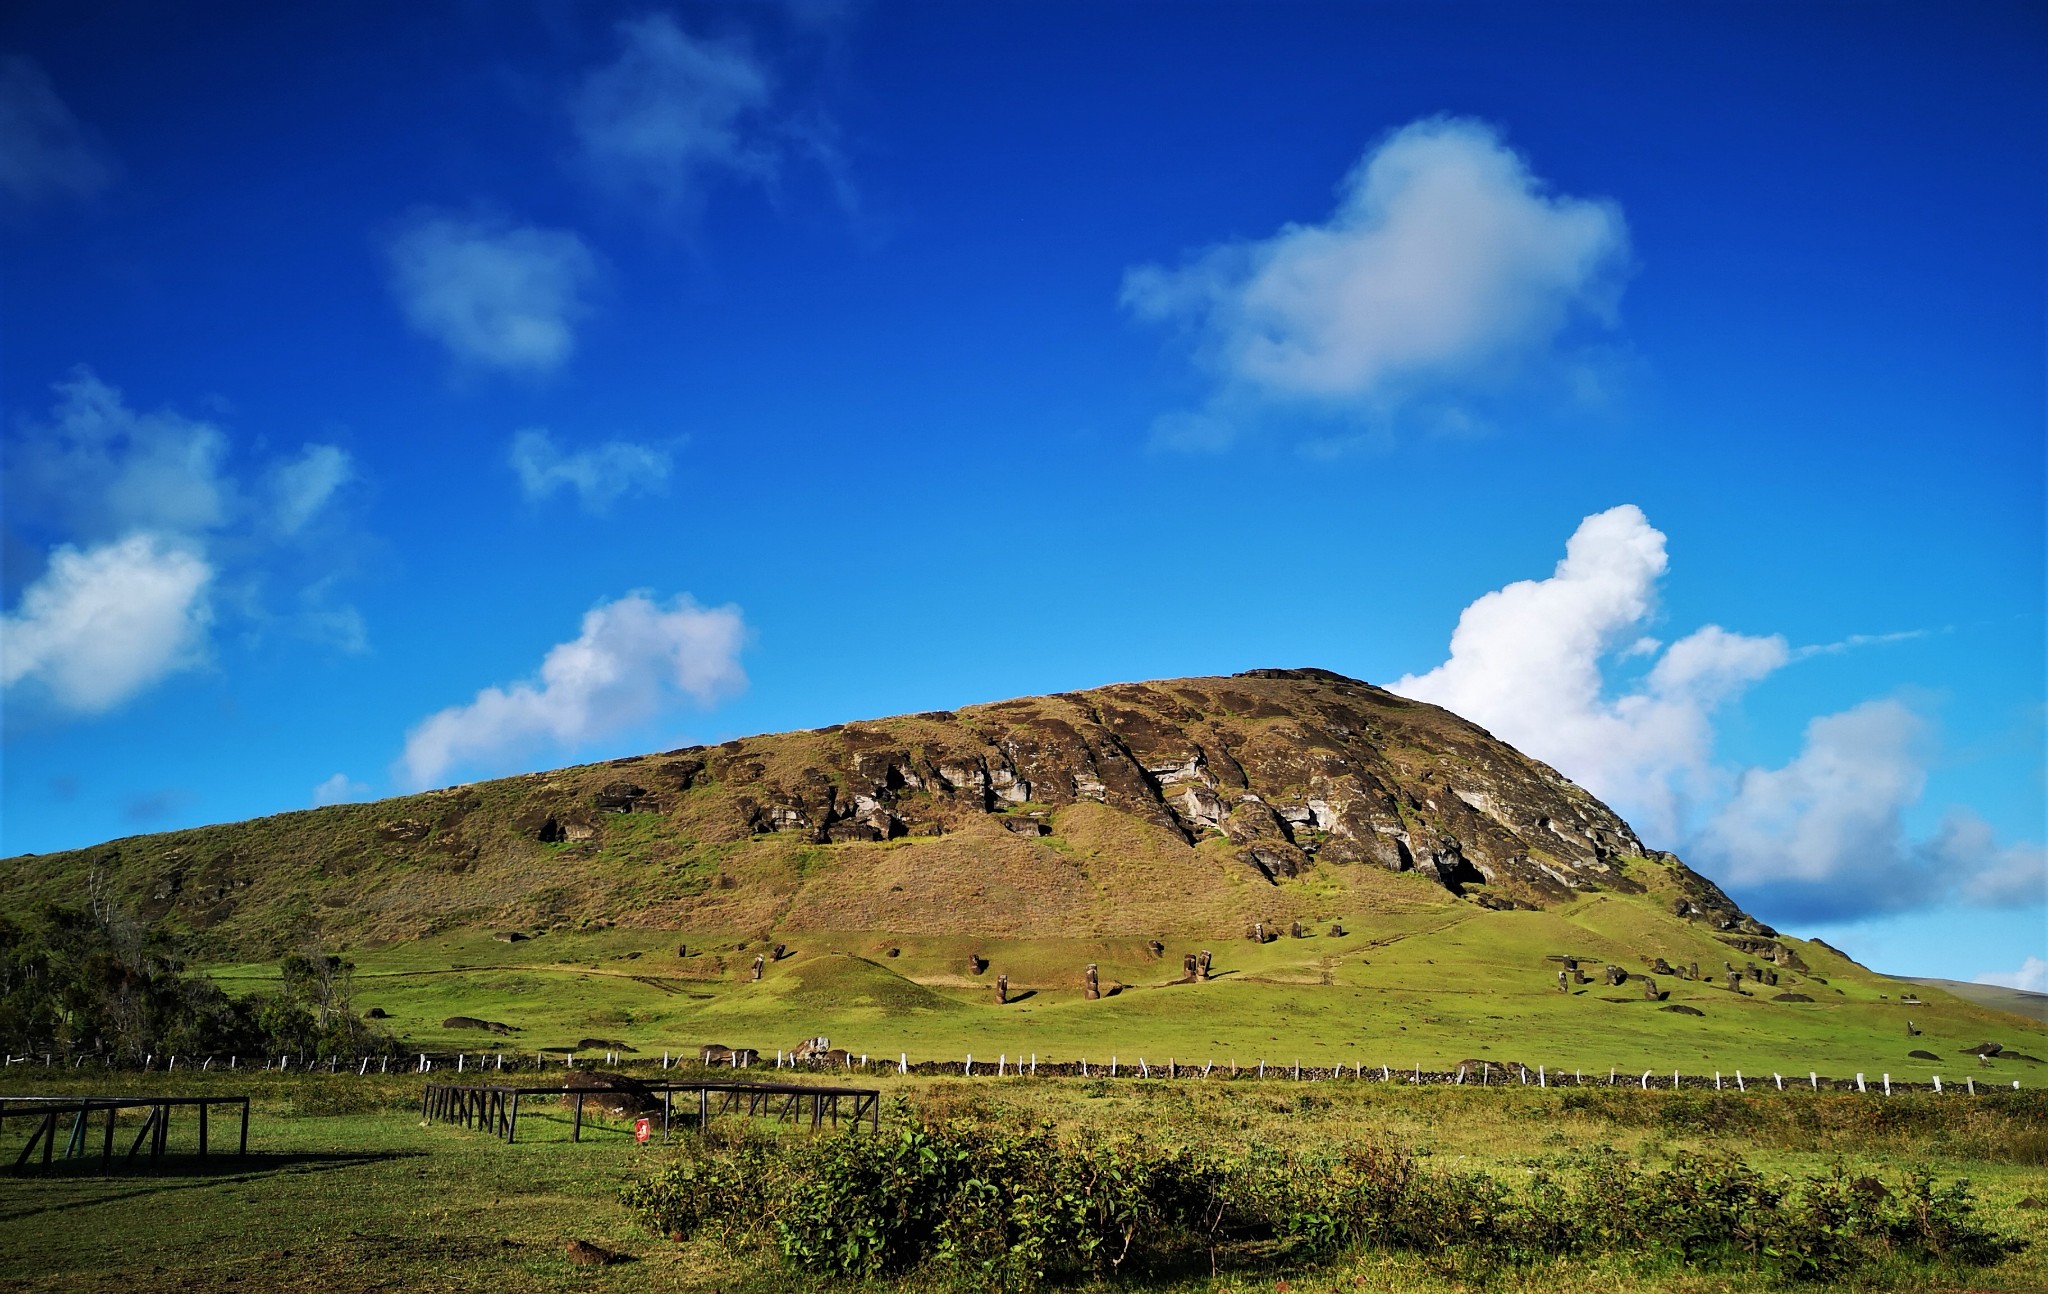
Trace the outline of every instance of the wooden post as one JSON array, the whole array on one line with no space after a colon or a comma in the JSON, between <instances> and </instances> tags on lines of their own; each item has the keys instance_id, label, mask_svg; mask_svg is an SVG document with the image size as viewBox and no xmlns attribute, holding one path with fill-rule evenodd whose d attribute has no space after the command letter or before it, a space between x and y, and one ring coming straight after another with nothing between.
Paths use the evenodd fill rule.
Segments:
<instances>
[{"instance_id":1,"label":"wooden post","mask_svg":"<svg viewBox=\"0 0 2048 1294\"><path fill-rule=\"evenodd\" d=\"M506 1144L512 1144L516 1138L516 1128L520 1095L516 1090L511 1096L509 1113L506 1130Z\"/></svg>"},{"instance_id":2,"label":"wooden post","mask_svg":"<svg viewBox=\"0 0 2048 1294\"><path fill-rule=\"evenodd\" d=\"M575 1097L574 1116L572 1128L572 1141L580 1142L580 1132L583 1114L584 1097L580 1091Z\"/></svg>"},{"instance_id":3,"label":"wooden post","mask_svg":"<svg viewBox=\"0 0 2048 1294\"><path fill-rule=\"evenodd\" d=\"M238 1148L238 1156L246 1158L247 1152L249 1112L250 1108L250 1099L244 1096L241 1100L240 1119L240 1128Z\"/></svg>"},{"instance_id":4,"label":"wooden post","mask_svg":"<svg viewBox=\"0 0 2048 1294\"><path fill-rule=\"evenodd\" d=\"M198 1155L202 1158L206 1157L208 1152L209 1117L210 1103L202 1100L198 1108Z\"/></svg>"}]
</instances>

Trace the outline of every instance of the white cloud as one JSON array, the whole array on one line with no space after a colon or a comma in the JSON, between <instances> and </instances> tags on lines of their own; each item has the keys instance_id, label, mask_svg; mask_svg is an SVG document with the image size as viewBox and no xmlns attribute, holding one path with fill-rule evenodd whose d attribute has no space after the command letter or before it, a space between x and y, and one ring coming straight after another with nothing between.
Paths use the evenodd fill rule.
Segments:
<instances>
[{"instance_id":1,"label":"white cloud","mask_svg":"<svg viewBox=\"0 0 2048 1294\"><path fill-rule=\"evenodd\" d=\"M345 773L337 772L317 785L312 793L312 804L316 807L338 804L359 802L370 797L372 789L367 785L349 778Z\"/></svg>"},{"instance_id":2,"label":"white cloud","mask_svg":"<svg viewBox=\"0 0 2048 1294\"><path fill-rule=\"evenodd\" d=\"M1478 599L1464 610L1451 639L1449 660L1424 674L1404 676L1390 690L1451 709L1564 772L1631 815L1639 830L1669 839L1679 830L1688 796L1701 793L1711 780L1712 710L1786 662L1789 650L1781 637L1751 637L1709 625L1661 649L1636 633L1653 609L1657 581L1668 567L1664 537L1633 504L1585 517L1567 544L1566 555L1548 579L1516 582ZM1621 650L1656 659L1641 688L1607 698L1601 662L1610 652Z\"/></svg>"},{"instance_id":3,"label":"white cloud","mask_svg":"<svg viewBox=\"0 0 2048 1294\"><path fill-rule=\"evenodd\" d=\"M57 548L44 575L24 591L17 610L0 619L0 682L10 689L23 684L37 684L62 707L89 714L109 710L169 673L201 663L210 615L207 595L214 571L199 555L168 546L154 536L140 534L84 551L67 545Z\"/></svg>"},{"instance_id":4,"label":"white cloud","mask_svg":"<svg viewBox=\"0 0 2048 1294\"><path fill-rule=\"evenodd\" d=\"M1714 760L1714 714L1756 682L1794 660L1915 635L1856 636L1826 648L1792 651L1782 637L1742 635L1709 625L1666 645L1638 632L1654 608L1656 585L1668 566L1664 537L1635 506L1625 505L1583 519L1549 579L1517 582L1478 598L1462 613L1445 662L1424 674L1403 677L1390 690L1450 708L1579 782L1627 817L1654 844L1669 842L1769 919L1831 920L1945 901L1998 906L2048 903L2048 852L2035 843L2000 844L1991 827L1969 811L1953 810L1932 837L1914 840L1905 821L1924 797L1933 725L1898 700L1877 700L1810 721L1800 753L1781 768L1730 769ZM1616 659L1652 662L1637 684L1612 689L1604 666Z\"/></svg>"},{"instance_id":5,"label":"white cloud","mask_svg":"<svg viewBox=\"0 0 2048 1294\"><path fill-rule=\"evenodd\" d=\"M738 657L747 632L738 607L702 608L684 594L664 606L637 592L586 612L577 638L548 650L536 679L481 690L471 703L435 713L409 732L401 760L405 777L415 786L431 786L460 764L502 767L521 752L544 742L570 746L602 737L654 716L678 696L706 706L746 685Z\"/></svg>"},{"instance_id":6,"label":"white cloud","mask_svg":"<svg viewBox=\"0 0 2048 1294\"><path fill-rule=\"evenodd\" d=\"M17 206L29 206L48 200L89 198L114 182L114 163L55 92L46 75L30 60L17 56L0 57L0 193Z\"/></svg>"},{"instance_id":7,"label":"white cloud","mask_svg":"<svg viewBox=\"0 0 2048 1294\"><path fill-rule=\"evenodd\" d=\"M338 490L354 478L355 468L352 457L343 449L329 444L308 444L298 457L277 464L270 470L268 481L273 521L278 530L288 535L298 533L319 513Z\"/></svg>"},{"instance_id":8,"label":"white cloud","mask_svg":"<svg viewBox=\"0 0 2048 1294\"><path fill-rule=\"evenodd\" d=\"M588 512L603 513L613 501L627 494L658 494L666 488L672 462L669 450L627 441L610 441L569 454L559 451L546 429L525 429L513 436L509 456L526 498L537 503L564 489L573 491Z\"/></svg>"},{"instance_id":9,"label":"white cloud","mask_svg":"<svg viewBox=\"0 0 2048 1294\"><path fill-rule=\"evenodd\" d=\"M59 706L81 712L103 711L162 678L204 658L215 611L262 620L257 593L269 568L355 471L348 454L333 445L307 445L299 455L261 468L256 489L244 490L229 469L230 441L219 426L163 409L148 413L128 406L121 392L81 365L54 387L57 397L46 420L24 422L8 440L4 477L7 516L23 537L50 547L50 564L9 615L8 685L35 681ZM312 582L322 593L317 634L342 645L362 643L362 624L355 609L326 600L327 579Z\"/></svg>"},{"instance_id":10,"label":"white cloud","mask_svg":"<svg viewBox=\"0 0 2048 1294\"><path fill-rule=\"evenodd\" d=\"M2035 993L2048 994L2048 959L2028 955L2018 970L2002 972L1993 972L1977 976L1975 982L1982 984L1994 984Z\"/></svg>"},{"instance_id":11,"label":"white cloud","mask_svg":"<svg viewBox=\"0 0 2048 1294\"><path fill-rule=\"evenodd\" d=\"M1338 208L1320 224L1289 224L1267 239L1217 245L1175 270L1149 264L1126 273L1121 301L1142 319L1181 322L1193 328L1204 358L1226 384L1207 414L1170 416L1161 433L1211 444L1247 397L1304 399L1332 407L1382 412L1407 399L1478 380L1488 382L1549 354L1575 319L1610 320L1629 257L1626 224L1614 203L1552 194L1489 125L1468 119L1432 118L1403 127L1366 154L1340 186Z\"/></svg>"},{"instance_id":12,"label":"white cloud","mask_svg":"<svg viewBox=\"0 0 2048 1294\"><path fill-rule=\"evenodd\" d=\"M120 390L101 381L88 367L80 366L54 388L59 397L48 422L25 427L11 455L7 493L15 514L50 521L81 540L107 540L142 529L195 537L225 525L235 504L233 485L223 470L229 443L219 427L165 410L147 414L127 407Z\"/></svg>"},{"instance_id":13,"label":"white cloud","mask_svg":"<svg viewBox=\"0 0 2048 1294\"><path fill-rule=\"evenodd\" d=\"M656 13L618 24L621 52L616 60L588 74L569 102L571 119L587 168L598 182L627 201L648 201L665 213L698 203L706 175L718 171L760 177L774 172L777 152L757 123L774 95L768 70L742 45L694 38L666 14Z\"/></svg>"},{"instance_id":14,"label":"white cloud","mask_svg":"<svg viewBox=\"0 0 2048 1294\"><path fill-rule=\"evenodd\" d=\"M598 274L598 259L574 232L423 213L402 230L388 248L394 290L409 323L419 333L443 345L458 361L487 368L543 373L557 369L574 352L576 323L588 313L587 295Z\"/></svg>"}]
</instances>

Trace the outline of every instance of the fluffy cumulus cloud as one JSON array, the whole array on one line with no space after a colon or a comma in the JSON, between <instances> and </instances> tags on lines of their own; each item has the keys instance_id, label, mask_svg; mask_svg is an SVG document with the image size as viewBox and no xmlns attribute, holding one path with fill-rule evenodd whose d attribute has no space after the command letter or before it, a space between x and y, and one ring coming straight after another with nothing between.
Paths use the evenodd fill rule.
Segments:
<instances>
[{"instance_id":1,"label":"fluffy cumulus cloud","mask_svg":"<svg viewBox=\"0 0 2048 1294\"><path fill-rule=\"evenodd\" d=\"M1935 739L1931 723L1900 701L1876 700L1810 722L1799 754L1780 768L1730 769L1714 758L1715 712L1788 662L1828 653L1826 649L1791 650L1782 637L1744 635L1709 625L1665 645L1641 632L1654 611L1657 583L1667 569L1666 539L1637 508L1625 505L1583 519L1549 578L1517 582L1481 597L1463 611L1442 665L1392 684L1392 691L1445 706L1555 767L1613 805L1654 842L1672 843L1751 904L1780 920L1837 920L1943 901L1996 905L2048 903L2048 857L2038 843L2000 843L1989 825L1968 810L1953 810L1931 836L1916 839L1906 826L1909 814L1922 800ZM1616 661L1648 662L1635 681L1614 687L1608 669Z\"/></svg>"},{"instance_id":2,"label":"fluffy cumulus cloud","mask_svg":"<svg viewBox=\"0 0 2048 1294\"><path fill-rule=\"evenodd\" d=\"M529 501L540 502L563 490L573 493L587 511L600 515L621 497L636 494L656 494L665 490L671 468L671 453L665 448L618 440L567 453L558 448L546 429L525 429L513 437L508 458Z\"/></svg>"},{"instance_id":3,"label":"fluffy cumulus cloud","mask_svg":"<svg viewBox=\"0 0 2048 1294\"><path fill-rule=\"evenodd\" d=\"M1502 739L1557 766L1602 798L1630 808L1640 829L1669 840L1678 829L1689 797L1705 792L1711 779L1712 713L1718 706L1788 661L1790 649L1779 636L1753 637L1710 625L1661 648L1638 632L1653 610L1657 582L1667 569L1666 539L1634 505L1623 505L1583 519L1548 579L1520 581L1485 595L1465 609L1451 638L1449 659L1426 673L1403 677L1391 690L1445 707L1484 725ZM1640 687L1609 697L1602 662L1619 648L1655 660Z\"/></svg>"},{"instance_id":4,"label":"fluffy cumulus cloud","mask_svg":"<svg viewBox=\"0 0 2048 1294\"><path fill-rule=\"evenodd\" d=\"M34 62L18 56L0 56L0 199L21 208L56 200L89 198L112 184L116 170L110 157L56 93L47 76Z\"/></svg>"},{"instance_id":5,"label":"fluffy cumulus cloud","mask_svg":"<svg viewBox=\"0 0 2048 1294\"><path fill-rule=\"evenodd\" d=\"M599 274L598 258L575 233L490 220L424 212L411 220L387 247L393 292L413 330L443 346L460 363L475 367L527 373L547 373L560 367L574 353L576 325L588 314L588 296Z\"/></svg>"},{"instance_id":6,"label":"fluffy cumulus cloud","mask_svg":"<svg viewBox=\"0 0 2048 1294\"><path fill-rule=\"evenodd\" d=\"M43 576L24 591L17 609L0 619L0 685L38 685L63 707L82 713L104 712L170 673L202 662L210 613L207 596L214 572L205 560L146 534L83 550L63 545L55 551Z\"/></svg>"},{"instance_id":7,"label":"fluffy cumulus cloud","mask_svg":"<svg viewBox=\"0 0 2048 1294\"><path fill-rule=\"evenodd\" d=\"M433 714L409 732L401 760L403 776L416 787L436 784L457 766L501 767L539 745L574 746L612 734L653 717L678 698L706 706L745 687L739 656L747 633L738 607L703 608L684 594L663 605L638 592L586 612L578 637L548 650L536 678L480 691L472 702Z\"/></svg>"},{"instance_id":8,"label":"fluffy cumulus cloud","mask_svg":"<svg viewBox=\"0 0 2048 1294\"><path fill-rule=\"evenodd\" d=\"M259 578L267 552L253 536L290 537L330 508L335 493L354 475L351 457L334 445L314 444L260 472L265 488L245 489L230 469L231 443L219 426L167 410L147 412L131 407L119 391L82 366L54 387L57 398L46 420L25 423L8 439L5 492L8 514L23 536L47 543L48 563L0 624L5 687L30 689L62 710L103 713L163 678L205 660L224 567L244 586Z\"/></svg>"},{"instance_id":9,"label":"fluffy cumulus cloud","mask_svg":"<svg viewBox=\"0 0 2048 1294\"><path fill-rule=\"evenodd\" d=\"M615 60L589 73L571 97L570 114L584 163L595 180L624 200L651 203L658 211L671 212L698 204L707 178L719 173L759 177L773 172L777 152L762 127L762 115L772 100L774 85L765 66L742 44L695 38L665 13L656 13L618 24L620 50Z\"/></svg>"},{"instance_id":10,"label":"fluffy cumulus cloud","mask_svg":"<svg viewBox=\"0 0 2048 1294\"><path fill-rule=\"evenodd\" d=\"M2035 993L2048 994L2048 960L2040 957L2028 956L2017 970L2006 972L1995 972L1978 976L1976 983L1994 984Z\"/></svg>"},{"instance_id":11,"label":"fluffy cumulus cloud","mask_svg":"<svg viewBox=\"0 0 2048 1294\"><path fill-rule=\"evenodd\" d=\"M1611 202L1552 194L1488 124L1439 117L1410 124L1369 151L1340 185L1337 209L1322 223L1289 224L1267 239L1214 246L1176 269L1147 265L1126 273L1121 300L1138 318L1186 324L1225 386L1219 404L1193 421L1216 422L1222 409L1249 396L1307 401L1382 414L1405 400L1475 380L1492 381L1549 354L1575 318L1610 319L1629 257L1626 224Z\"/></svg>"}]
</instances>

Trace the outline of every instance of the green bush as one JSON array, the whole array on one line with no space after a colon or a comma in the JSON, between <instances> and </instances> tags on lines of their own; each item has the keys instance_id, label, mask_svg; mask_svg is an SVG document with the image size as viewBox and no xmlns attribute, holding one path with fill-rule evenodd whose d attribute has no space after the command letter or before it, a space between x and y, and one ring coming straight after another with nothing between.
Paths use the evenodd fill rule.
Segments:
<instances>
[{"instance_id":1,"label":"green bush","mask_svg":"<svg viewBox=\"0 0 2048 1294\"><path fill-rule=\"evenodd\" d=\"M1519 1189L1488 1173L1425 1170L1399 1146L1359 1143L1308 1156L1269 1150L1236 1155L1127 1137L1060 1139L1050 1125L1026 1128L908 1119L887 1136L853 1132L792 1147L763 1139L708 1140L687 1149L680 1161L625 1189L624 1201L660 1232L677 1240L705 1232L769 1243L792 1271L864 1281L916 1271L963 1288L1013 1290L1134 1274L1298 1264L1361 1250L1408 1251L1462 1266L1524 1264L1586 1253L1645 1262L1754 1269L1792 1281L1836 1279L1888 1258L1976 1265L1994 1262L2021 1246L1980 1223L1967 1181L1939 1184L1923 1173L1890 1185L1842 1169L1802 1181L1760 1172L1734 1156L1683 1153L1653 1169L1611 1152L1566 1177L1541 1172Z\"/></svg>"}]
</instances>

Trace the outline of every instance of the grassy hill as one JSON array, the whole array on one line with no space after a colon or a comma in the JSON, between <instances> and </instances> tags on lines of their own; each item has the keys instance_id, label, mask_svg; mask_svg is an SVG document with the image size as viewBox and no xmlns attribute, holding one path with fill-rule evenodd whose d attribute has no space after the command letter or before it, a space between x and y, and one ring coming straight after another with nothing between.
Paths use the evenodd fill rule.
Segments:
<instances>
[{"instance_id":1,"label":"grassy hill","mask_svg":"<svg viewBox=\"0 0 2048 1294\"><path fill-rule=\"evenodd\" d=\"M2018 1053L2048 1056L2048 1028L1942 991L1878 977L1825 946L1778 935L1673 856L1646 849L1622 820L1566 779L1454 715L1324 671L1258 671L1242 676L1133 684L737 741L0 862L0 908L81 899L95 873L104 891L178 936L224 985L265 985L280 953L314 945L345 950L356 965L355 996L423 1045L559 1049L601 1037L653 1052L714 1041L772 1049L816 1033L876 1056L1019 1056L1435 1065L1481 1056L1572 1069L1657 1069L2028 1076L2032 1062L2000 1059L1989 1072L1958 1050L1991 1039ZM441 1029L454 1014L507 1022L510 1038ZM1184 955L1211 951L1213 981L1182 984ZM1580 959L1592 981L1557 987L1564 956ZM1728 966L1777 978L1728 987ZM1093 963L1105 996L1087 1001L1082 976ZM1602 982L1608 964L1631 973L1618 987ZM783 946L754 982L753 961ZM1669 1000L1645 997L1646 972Z\"/></svg>"}]
</instances>

